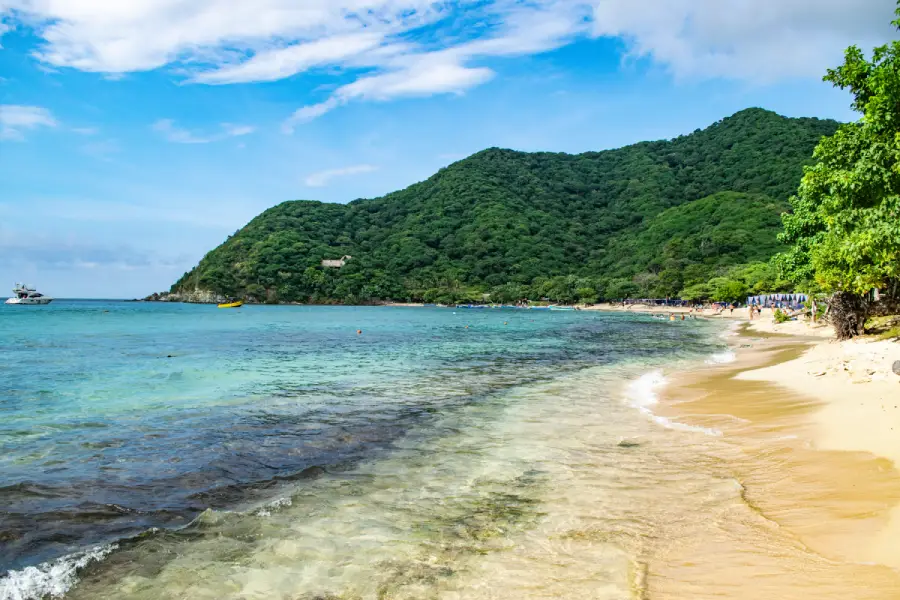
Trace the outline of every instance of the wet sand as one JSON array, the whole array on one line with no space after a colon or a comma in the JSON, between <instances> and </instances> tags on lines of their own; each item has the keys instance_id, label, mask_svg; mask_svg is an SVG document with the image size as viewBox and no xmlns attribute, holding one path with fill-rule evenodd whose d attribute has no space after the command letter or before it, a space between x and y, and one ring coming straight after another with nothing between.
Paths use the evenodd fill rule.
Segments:
<instances>
[{"instance_id":1,"label":"wet sand","mask_svg":"<svg viewBox=\"0 0 900 600\"><path fill-rule=\"evenodd\" d=\"M900 599L900 473L888 448L900 450L900 442L890 447L880 435L867 436L867 432L890 427L876 413L881 410L880 388L872 382L856 383L853 398L841 397L848 392L835 381L836 373L808 372L809 357L841 351L838 344L808 337L773 335L767 332L746 331L732 340L738 357L734 363L676 377L663 393L664 401L656 412L677 421L720 430L727 449L722 468L742 484L744 498L766 524L777 543L758 545L764 537L697 536L671 555L658 557L652 568L649 587L652 598L834 598ZM900 383L890 381L897 390L895 400L900 400ZM816 378L819 384L810 387L804 378ZM864 408L848 411L847 402ZM792 552L780 552L793 544Z\"/></svg>"}]
</instances>

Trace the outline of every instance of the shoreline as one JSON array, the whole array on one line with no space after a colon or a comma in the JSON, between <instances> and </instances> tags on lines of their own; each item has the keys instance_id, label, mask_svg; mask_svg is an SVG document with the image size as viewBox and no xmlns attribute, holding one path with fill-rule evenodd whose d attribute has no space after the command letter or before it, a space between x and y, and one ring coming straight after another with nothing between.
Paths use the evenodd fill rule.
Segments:
<instances>
[{"instance_id":1,"label":"shoreline","mask_svg":"<svg viewBox=\"0 0 900 600\"><path fill-rule=\"evenodd\" d=\"M899 541L900 471L886 459L864 452L820 448L816 417L826 402L771 383L770 369L802 361L813 348L839 346L821 340L831 329L810 329L798 321L777 325L764 319L744 327L736 320L686 326L611 317L610 323L641 322L640 350L679 330L700 332L696 354L673 353L599 365L539 381L530 377L489 398L441 413L434 424L383 455L362 462L351 477L313 477L274 496L233 509L213 508L194 519L197 537L173 544L173 536L138 536L113 546L8 573L8 583L22 589L51 584L69 588L70 600L193 595L292 597L300 590L325 597L363 597L382 576L396 598L436 597L458 599L578 598L680 600L696 598L807 600L900 599L900 566L892 565ZM161 561L157 572L142 567L163 549L170 558ZM247 531L261 533L248 542Z\"/></svg>"},{"instance_id":2,"label":"shoreline","mask_svg":"<svg viewBox=\"0 0 900 600\"><path fill-rule=\"evenodd\" d=\"M859 567L859 588L870 591L866 598L900 598L900 379L890 371L892 361L900 358L900 342L861 340L838 342L831 338L831 328L813 328L799 321L777 325L765 317L738 328L728 342L735 361L672 375L669 384L660 391L656 415L692 427L718 430L730 451L726 468L743 486L745 499L768 520L817 555L843 568ZM825 578L817 584L830 591Z\"/></svg>"}]
</instances>

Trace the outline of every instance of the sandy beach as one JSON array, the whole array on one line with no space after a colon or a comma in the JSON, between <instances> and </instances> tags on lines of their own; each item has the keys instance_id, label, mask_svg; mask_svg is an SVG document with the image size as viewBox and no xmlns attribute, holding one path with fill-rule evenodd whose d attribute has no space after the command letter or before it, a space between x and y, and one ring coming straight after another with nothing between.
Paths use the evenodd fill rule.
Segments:
<instances>
[{"instance_id":1,"label":"sandy beach","mask_svg":"<svg viewBox=\"0 0 900 600\"><path fill-rule=\"evenodd\" d=\"M630 304L625 306L621 304L603 303L589 306L582 306L580 310L627 313L690 315L710 319L724 319L749 321L749 313L747 308L724 309L704 308L695 310L689 307L664 306L645 304ZM774 310L769 308L763 308L761 318L765 321L771 321Z\"/></svg>"},{"instance_id":2,"label":"sandy beach","mask_svg":"<svg viewBox=\"0 0 900 600\"><path fill-rule=\"evenodd\" d=\"M891 371L892 362L900 359L900 342L859 339L840 343L832 339L831 329L794 321L777 325L768 317L738 327L728 341L735 353L735 362L673 377L658 412L681 423L716 429L733 450L725 468L742 483L745 499L766 519L824 561L821 573L776 584L769 597L789 598L800 597L900 598L900 378ZM722 577L746 578L755 576L742 560L730 560L728 552L692 548L692 561L702 563L705 557ZM685 564L670 560L657 568L674 580L684 581ZM790 572L792 562L784 557L771 567ZM685 588L667 589L664 597L679 597Z\"/></svg>"},{"instance_id":3,"label":"sandy beach","mask_svg":"<svg viewBox=\"0 0 900 600\"><path fill-rule=\"evenodd\" d=\"M823 406L813 414L817 432L815 440L816 447L829 450L860 451L889 459L900 467L900 379L890 371L892 362L900 359L900 344L890 341L878 341L853 340L841 343L823 342L815 344L798 359L738 374L739 379L765 381L819 400Z\"/></svg>"}]
</instances>

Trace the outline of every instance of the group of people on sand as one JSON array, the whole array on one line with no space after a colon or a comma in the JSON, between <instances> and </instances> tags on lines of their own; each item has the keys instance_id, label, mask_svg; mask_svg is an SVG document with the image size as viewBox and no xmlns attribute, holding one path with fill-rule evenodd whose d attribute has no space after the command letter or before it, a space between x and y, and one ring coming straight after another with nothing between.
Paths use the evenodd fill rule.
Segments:
<instances>
[{"instance_id":1,"label":"group of people on sand","mask_svg":"<svg viewBox=\"0 0 900 600\"><path fill-rule=\"evenodd\" d=\"M751 304L748 306L749 314L749 320L754 320L754 318L761 318L761 314L762 308L759 304Z\"/></svg>"},{"instance_id":2,"label":"group of people on sand","mask_svg":"<svg viewBox=\"0 0 900 600\"><path fill-rule=\"evenodd\" d=\"M690 313L680 313L680 320L684 321L688 319L694 320L698 318L694 314ZM678 316L674 313L670 313L668 316L668 321L674 321L678 320ZM654 318L661 319L666 319L666 315L664 313L654 314Z\"/></svg>"}]
</instances>

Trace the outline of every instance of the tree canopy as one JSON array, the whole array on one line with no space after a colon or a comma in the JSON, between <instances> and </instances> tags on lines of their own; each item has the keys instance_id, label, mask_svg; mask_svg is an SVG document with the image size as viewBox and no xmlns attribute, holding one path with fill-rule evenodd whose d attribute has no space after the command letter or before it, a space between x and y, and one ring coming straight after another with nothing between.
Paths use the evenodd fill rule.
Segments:
<instances>
[{"instance_id":1,"label":"tree canopy","mask_svg":"<svg viewBox=\"0 0 900 600\"><path fill-rule=\"evenodd\" d=\"M798 193L790 201L794 212L784 215L784 232L780 239L792 247L777 259L791 279L810 288L864 294L875 288L893 287L900 278L900 42L894 42L874 49L871 60L855 45L846 51L844 64L829 71L823 79L851 92L853 108L862 114L862 120L841 126L833 136L824 138L814 151L816 163L806 168ZM900 20L893 23L900 28Z\"/></svg>"},{"instance_id":2,"label":"tree canopy","mask_svg":"<svg viewBox=\"0 0 900 600\"><path fill-rule=\"evenodd\" d=\"M305 200L285 202L263 212L204 258L172 287L173 292L200 290L273 302L365 302L382 299L446 302L484 299L486 293L494 301L547 298L560 302L628 297L676 297L683 291L743 267L745 276L764 273L759 266L784 247L778 241L779 217L821 138L837 131L837 122L810 118L790 119L762 109L747 109L694 133L666 141L645 142L614 150L573 155L558 153L527 153L491 148L448 166L425 181L379 198L334 205ZM321 260L353 256L341 269L322 268ZM741 280L751 289L760 282Z\"/></svg>"}]
</instances>

